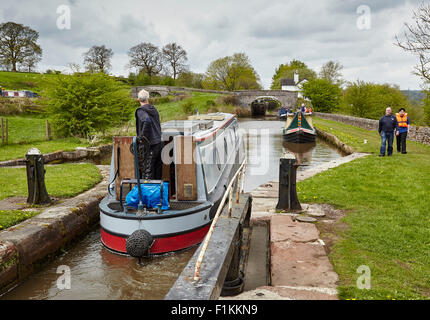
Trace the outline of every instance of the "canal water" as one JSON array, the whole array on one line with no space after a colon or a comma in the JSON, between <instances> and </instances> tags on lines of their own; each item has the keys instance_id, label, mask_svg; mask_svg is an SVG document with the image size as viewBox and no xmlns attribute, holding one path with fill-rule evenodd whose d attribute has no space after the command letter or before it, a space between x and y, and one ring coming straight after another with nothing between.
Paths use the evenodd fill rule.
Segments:
<instances>
[{"instance_id":1,"label":"canal water","mask_svg":"<svg viewBox=\"0 0 430 320\"><path fill-rule=\"evenodd\" d=\"M81 240L69 248L53 261L46 264L42 270L32 275L25 281L3 295L0 299L73 299L104 299L120 300L127 299L162 299L176 280L195 251L196 247L177 253L168 254L145 260L139 265L136 259L115 254L110 252L101 245L98 227ZM296 145L283 145L281 132L284 122L252 119L242 119L240 123L240 127L246 135L245 140L248 150L248 162L244 190L249 192L265 182L278 180L279 170L279 157L286 153L294 153L300 163L309 165L298 170L305 170L342 156L337 150L319 140L315 145L300 146L299 150Z\"/></svg>"}]
</instances>

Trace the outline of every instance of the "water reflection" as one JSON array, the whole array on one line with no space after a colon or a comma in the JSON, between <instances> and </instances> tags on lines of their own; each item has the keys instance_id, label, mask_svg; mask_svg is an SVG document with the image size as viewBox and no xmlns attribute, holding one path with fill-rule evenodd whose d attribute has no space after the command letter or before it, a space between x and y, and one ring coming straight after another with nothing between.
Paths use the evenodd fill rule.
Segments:
<instances>
[{"instance_id":1,"label":"water reflection","mask_svg":"<svg viewBox=\"0 0 430 320\"><path fill-rule=\"evenodd\" d=\"M312 160L312 152L313 150L316 146L316 142L308 143L299 143L283 142L283 146L285 150L285 152L288 152L293 153L296 159L298 164L310 164Z\"/></svg>"},{"instance_id":2,"label":"water reflection","mask_svg":"<svg viewBox=\"0 0 430 320\"><path fill-rule=\"evenodd\" d=\"M244 137L247 148L247 164L244 188L246 192L250 192L259 186L270 181L277 181L279 178L279 159L283 156L285 152L293 153L300 164L306 164L306 166L299 167L298 170L306 170L343 156L336 148L335 148L318 139L315 143L307 144L300 144L284 143L282 136L282 130L285 125L285 121L270 121L262 119L240 119L239 126Z\"/></svg>"}]
</instances>

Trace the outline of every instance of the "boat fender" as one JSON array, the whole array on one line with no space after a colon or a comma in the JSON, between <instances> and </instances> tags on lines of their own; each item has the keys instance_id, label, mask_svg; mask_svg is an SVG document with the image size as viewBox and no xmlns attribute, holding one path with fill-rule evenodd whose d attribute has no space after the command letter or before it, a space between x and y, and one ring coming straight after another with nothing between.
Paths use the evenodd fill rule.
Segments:
<instances>
[{"instance_id":1,"label":"boat fender","mask_svg":"<svg viewBox=\"0 0 430 320\"><path fill-rule=\"evenodd\" d=\"M152 235L148 231L143 229L140 229L135 231L127 238L126 243L126 250L129 255L136 258L141 258L149 255L149 251L154 241Z\"/></svg>"}]
</instances>

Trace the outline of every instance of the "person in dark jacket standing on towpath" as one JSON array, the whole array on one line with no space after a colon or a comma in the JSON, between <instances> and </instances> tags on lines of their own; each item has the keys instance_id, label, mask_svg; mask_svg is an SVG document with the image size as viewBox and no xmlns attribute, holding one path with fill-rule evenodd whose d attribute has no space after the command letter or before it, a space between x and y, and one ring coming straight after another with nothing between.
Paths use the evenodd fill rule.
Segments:
<instances>
[{"instance_id":1,"label":"person in dark jacket standing on towpath","mask_svg":"<svg viewBox=\"0 0 430 320\"><path fill-rule=\"evenodd\" d=\"M161 153L163 146L159 114L157 110L153 105L149 104L149 93L145 90L141 90L138 94L138 100L141 106L136 109L135 115L137 136L142 136L146 137L150 144L151 162L150 164L151 168L151 173L149 179L161 180L162 176L162 164Z\"/></svg>"},{"instance_id":2,"label":"person in dark jacket standing on towpath","mask_svg":"<svg viewBox=\"0 0 430 320\"><path fill-rule=\"evenodd\" d=\"M385 156L386 148L387 147L387 155L392 156L393 151L394 131L397 131L398 125L396 118L392 114L392 108L388 107L385 114L379 121L379 125L378 132L381 137L381 142L380 157ZM388 148L387 145L388 143Z\"/></svg>"}]
</instances>

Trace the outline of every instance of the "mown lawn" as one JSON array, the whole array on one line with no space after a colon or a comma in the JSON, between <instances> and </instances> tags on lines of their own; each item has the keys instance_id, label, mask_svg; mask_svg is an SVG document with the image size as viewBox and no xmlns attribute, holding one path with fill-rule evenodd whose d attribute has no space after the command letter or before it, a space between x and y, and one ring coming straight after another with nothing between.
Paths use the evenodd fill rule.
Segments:
<instances>
[{"instance_id":1,"label":"mown lawn","mask_svg":"<svg viewBox=\"0 0 430 320\"><path fill-rule=\"evenodd\" d=\"M0 210L0 230L2 230L15 225L32 217L35 216L41 212L39 211L32 211L10 210Z\"/></svg>"},{"instance_id":2,"label":"mown lawn","mask_svg":"<svg viewBox=\"0 0 430 320\"><path fill-rule=\"evenodd\" d=\"M186 119L188 115L184 114L181 106L185 103L192 101L194 104L194 109L198 108L200 113L206 113L210 107L207 103L207 101L213 101L220 96L219 94L196 92L193 92L193 96L180 101L157 104L156 107L160 113L160 117L162 122L168 121L174 119Z\"/></svg>"},{"instance_id":3,"label":"mown lawn","mask_svg":"<svg viewBox=\"0 0 430 320\"><path fill-rule=\"evenodd\" d=\"M79 139L75 138L63 138L65 139L60 139L48 141L43 141L35 142L27 144L13 144L0 146L0 161L4 161L8 160L24 158L27 152L30 148L36 148L40 150L44 154L59 151L72 151L76 149L76 147L82 147L89 146L89 143Z\"/></svg>"},{"instance_id":4,"label":"mown lawn","mask_svg":"<svg viewBox=\"0 0 430 320\"><path fill-rule=\"evenodd\" d=\"M0 118L7 119L8 121L8 143L11 144L21 143L22 144L37 141L41 141L46 140L46 120L42 119L26 117L6 117L0 116Z\"/></svg>"},{"instance_id":5,"label":"mown lawn","mask_svg":"<svg viewBox=\"0 0 430 320\"><path fill-rule=\"evenodd\" d=\"M408 155L394 153L392 157L378 158L380 140L377 132L365 130L335 122L315 118L315 126L336 135L344 142L354 147L358 151L375 153L365 158L359 159L315 176L298 184L300 200L306 202L310 199L319 203L327 203L346 211L346 216L340 221L348 226L337 234L340 238L332 248L329 256L340 278L339 295L344 299L430 299L430 147L425 145L408 141ZM359 276L356 269L363 264L371 269L371 290L358 290L356 283Z\"/></svg>"},{"instance_id":6,"label":"mown lawn","mask_svg":"<svg viewBox=\"0 0 430 320\"><path fill-rule=\"evenodd\" d=\"M49 166L45 166L46 172L45 177L46 187L49 195L56 197L72 197L88 190L101 181L102 177L99 170L95 165L87 163L81 164L65 164ZM13 196L28 196L26 174L26 168L0 168L0 200Z\"/></svg>"}]
</instances>

